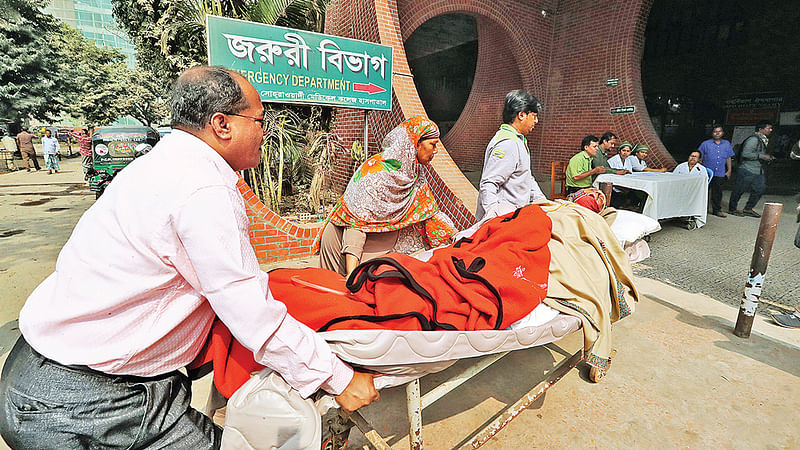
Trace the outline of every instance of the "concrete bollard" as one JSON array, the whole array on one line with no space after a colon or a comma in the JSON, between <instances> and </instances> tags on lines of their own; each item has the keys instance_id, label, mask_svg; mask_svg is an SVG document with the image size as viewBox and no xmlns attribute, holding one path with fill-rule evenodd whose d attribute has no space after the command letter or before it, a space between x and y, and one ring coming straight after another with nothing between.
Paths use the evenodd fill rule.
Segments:
<instances>
[{"instance_id":1,"label":"concrete bollard","mask_svg":"<svg viewBox=\"0 0 800 450\"><path fill-rule=\"evenodd\" d=\"M763 211L751 262L749 274L745 287L741 304L734 331L735 335L742 338L749 338L759 300L772 247L782 208L782 203L766 203Z\"/></svg>"}]
</instances>

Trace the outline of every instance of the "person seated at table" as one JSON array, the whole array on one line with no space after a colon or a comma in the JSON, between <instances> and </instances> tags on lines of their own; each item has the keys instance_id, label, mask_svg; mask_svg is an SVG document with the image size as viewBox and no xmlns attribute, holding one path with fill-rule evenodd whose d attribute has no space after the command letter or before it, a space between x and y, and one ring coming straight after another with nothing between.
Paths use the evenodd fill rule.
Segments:
<instances>
[{"instance_id":1,"label":"person seated at table","mask_svg":"<svg viewBox=\"0 0 800 450\"><path fill-rule=\"evenodd\" d=\"M633 172L633 158L631 157L632 145L629 141L623 141L618 147L618 154L612 157L607 161L612 168L620 170L626 170L629 172Z\"/></svg>"},{"instance_id":2,"label":"person seated at table","mask_svg":"<svg viewBox=\"0 0 800 450\"><path fill-rule=\"evenodd\" d=\"M344 193L326 220L322 233L318 236L315 245L319 245L320 267L334 271L346 276L360 263L393 252L408 254L447 243L457 231L449 217L439 210L421 167L430 163L437 151L436 147L439 141L439 130L435 123L420 115L403 122L387 134L382 143L383 151L369 158L356 170Z\"/></svg>"},{"instance_id":3,"label":"person seated at table","mask_svg":"<svg viewBox=\"0 0 800 450\"><path fill-rule=\"evenodd\" d=\"M566 173L566 190L569 195L580 190L591 186L593 175L605 173L605 166L592 167L593 156L598 152L599 139L595 135L590 135L583 138L581 145L582 150L571 158L567 166Z\"/></svg>"},{"instance_id":4,"label":"person seated at table","mask_svg":"<svg viewBox=\"0 0 800 450\"><path fill-rule=\"evenodd\" d=\"M700 162L701 156L699 150L695 150L690 153L687 161L680 164L673 170L673 174L684 174L708 177L708 171Z\"/></svg>"},{"instance_id":5,"label":"person seated at table","mask_svg":"<svg viewBox=\"0 0 800 450\"><path fill-rule=\"evenodd\" d=\"M651 168L647 167L646 159L649 153L649 146L642 144L637 144L632 151L634 157L632 161L633 172L666 172L666 168L663 167L658 169Z\"/></svg>"}]
</instances>

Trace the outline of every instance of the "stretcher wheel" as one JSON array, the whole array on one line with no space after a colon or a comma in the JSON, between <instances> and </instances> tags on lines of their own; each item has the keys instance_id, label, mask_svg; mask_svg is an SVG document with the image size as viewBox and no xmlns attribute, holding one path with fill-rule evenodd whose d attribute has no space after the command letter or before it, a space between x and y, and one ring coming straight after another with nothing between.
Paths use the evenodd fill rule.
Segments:
<instances>
[{"instance_id":1,"label":"stretcher wheel","mask_svg":"<svg viewBox=\"0 0 800 450\"><path fill-rule=\"evenodd\" d=\"M697 228L697 224L695 220L688 220L686 224L686 229L689 230L693 230Z\"/></svg>"},{"instance_id":2,"label":"stretcher wheel","mask_svg":"<svg viewBox=\"0 0 800 450\"><path fill-rule=\"evenodd\" d=\"M598 368L596 367L591 367L590 369L589 376L590 380L595 383L599 383L605 375L606 371Z\"/></svg>"},{"instance_id":3,"label":"stretcher wheel","mask_svg":"<svg viewBox=\"0 0 800 450\"><path fill-rule=\"evenodd\" d=\"M616 349L611 349L609 356L608 367L605 369L597 368L599 367L590 366L589 377L590 380L595 383L599 383L605 376L613 358L615 358L617 353Z\"/></svg>"}]
</instances>

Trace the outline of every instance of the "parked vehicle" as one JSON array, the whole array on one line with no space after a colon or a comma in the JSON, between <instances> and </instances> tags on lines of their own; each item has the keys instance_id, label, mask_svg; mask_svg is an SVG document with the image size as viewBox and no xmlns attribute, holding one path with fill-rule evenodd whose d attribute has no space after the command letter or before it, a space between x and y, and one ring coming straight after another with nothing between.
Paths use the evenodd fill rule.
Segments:
<instances>
[{"instance_id":1,"label":"parked vehicle","mask_svg":"<svg viewBox=\"0 0 800 450\"><path fill-rule=\"evenodd\" d=\"M149 127L141 126L112 126L97 128L92 136L92 147L93 167L87 172L86 177L89 182L90 189L96 193L96 198L100 197L109 183L113 180L114 176L136 158L145 154L160 140L159 132Z\"/></svg>"}]
</instances>

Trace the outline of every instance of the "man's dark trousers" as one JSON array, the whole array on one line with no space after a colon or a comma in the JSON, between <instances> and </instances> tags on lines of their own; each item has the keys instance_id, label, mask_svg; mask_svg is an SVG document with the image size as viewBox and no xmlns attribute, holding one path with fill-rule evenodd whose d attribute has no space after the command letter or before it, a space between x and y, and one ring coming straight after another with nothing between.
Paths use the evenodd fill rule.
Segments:
<instances>
[{"instance_id":1,"label":"man's dark trousers","mask_svg":"<svg viewBox=\"0 0 800 450\"><path fill-rule=\"evenodd\" d=\"M721 210L722 192L722 185L725 177L713 176L711 179L709 186L710 190L710 198L711 202L712 212L716 214Z\"/></svg>"},{"instance_id":2,"label":"man's dark trousers","mask_svg":"<svg viewBox=\"0 0 800 450\"><path fill-rule=\"evenodd\" d=\"M729 202L729 211L733 212L737 210L739 200L743 193L749 190L750 194L744 210L752 210L756 205L766 190L765 176L762 174L755 174L740 168L737 173L734 190L731 194Z\"/></svg>"},{"instance_id":3,"label":"man's dark trousers","mask_svg":"<svg viewBox=\"0 0 800 450\"><path fill-rule=\"evenodd\" d=\"M62 365L39 354L21 337L10 353L2 371L0 388L0 433L10 447L18 449L56 449L61 450L95 448L112 449L148 449L152 448L219 449L222 430L207 417L190 407L191 395L189 378L177 371L150 378L103 374L84 367Z\"/></svg>"}]
</instances>

